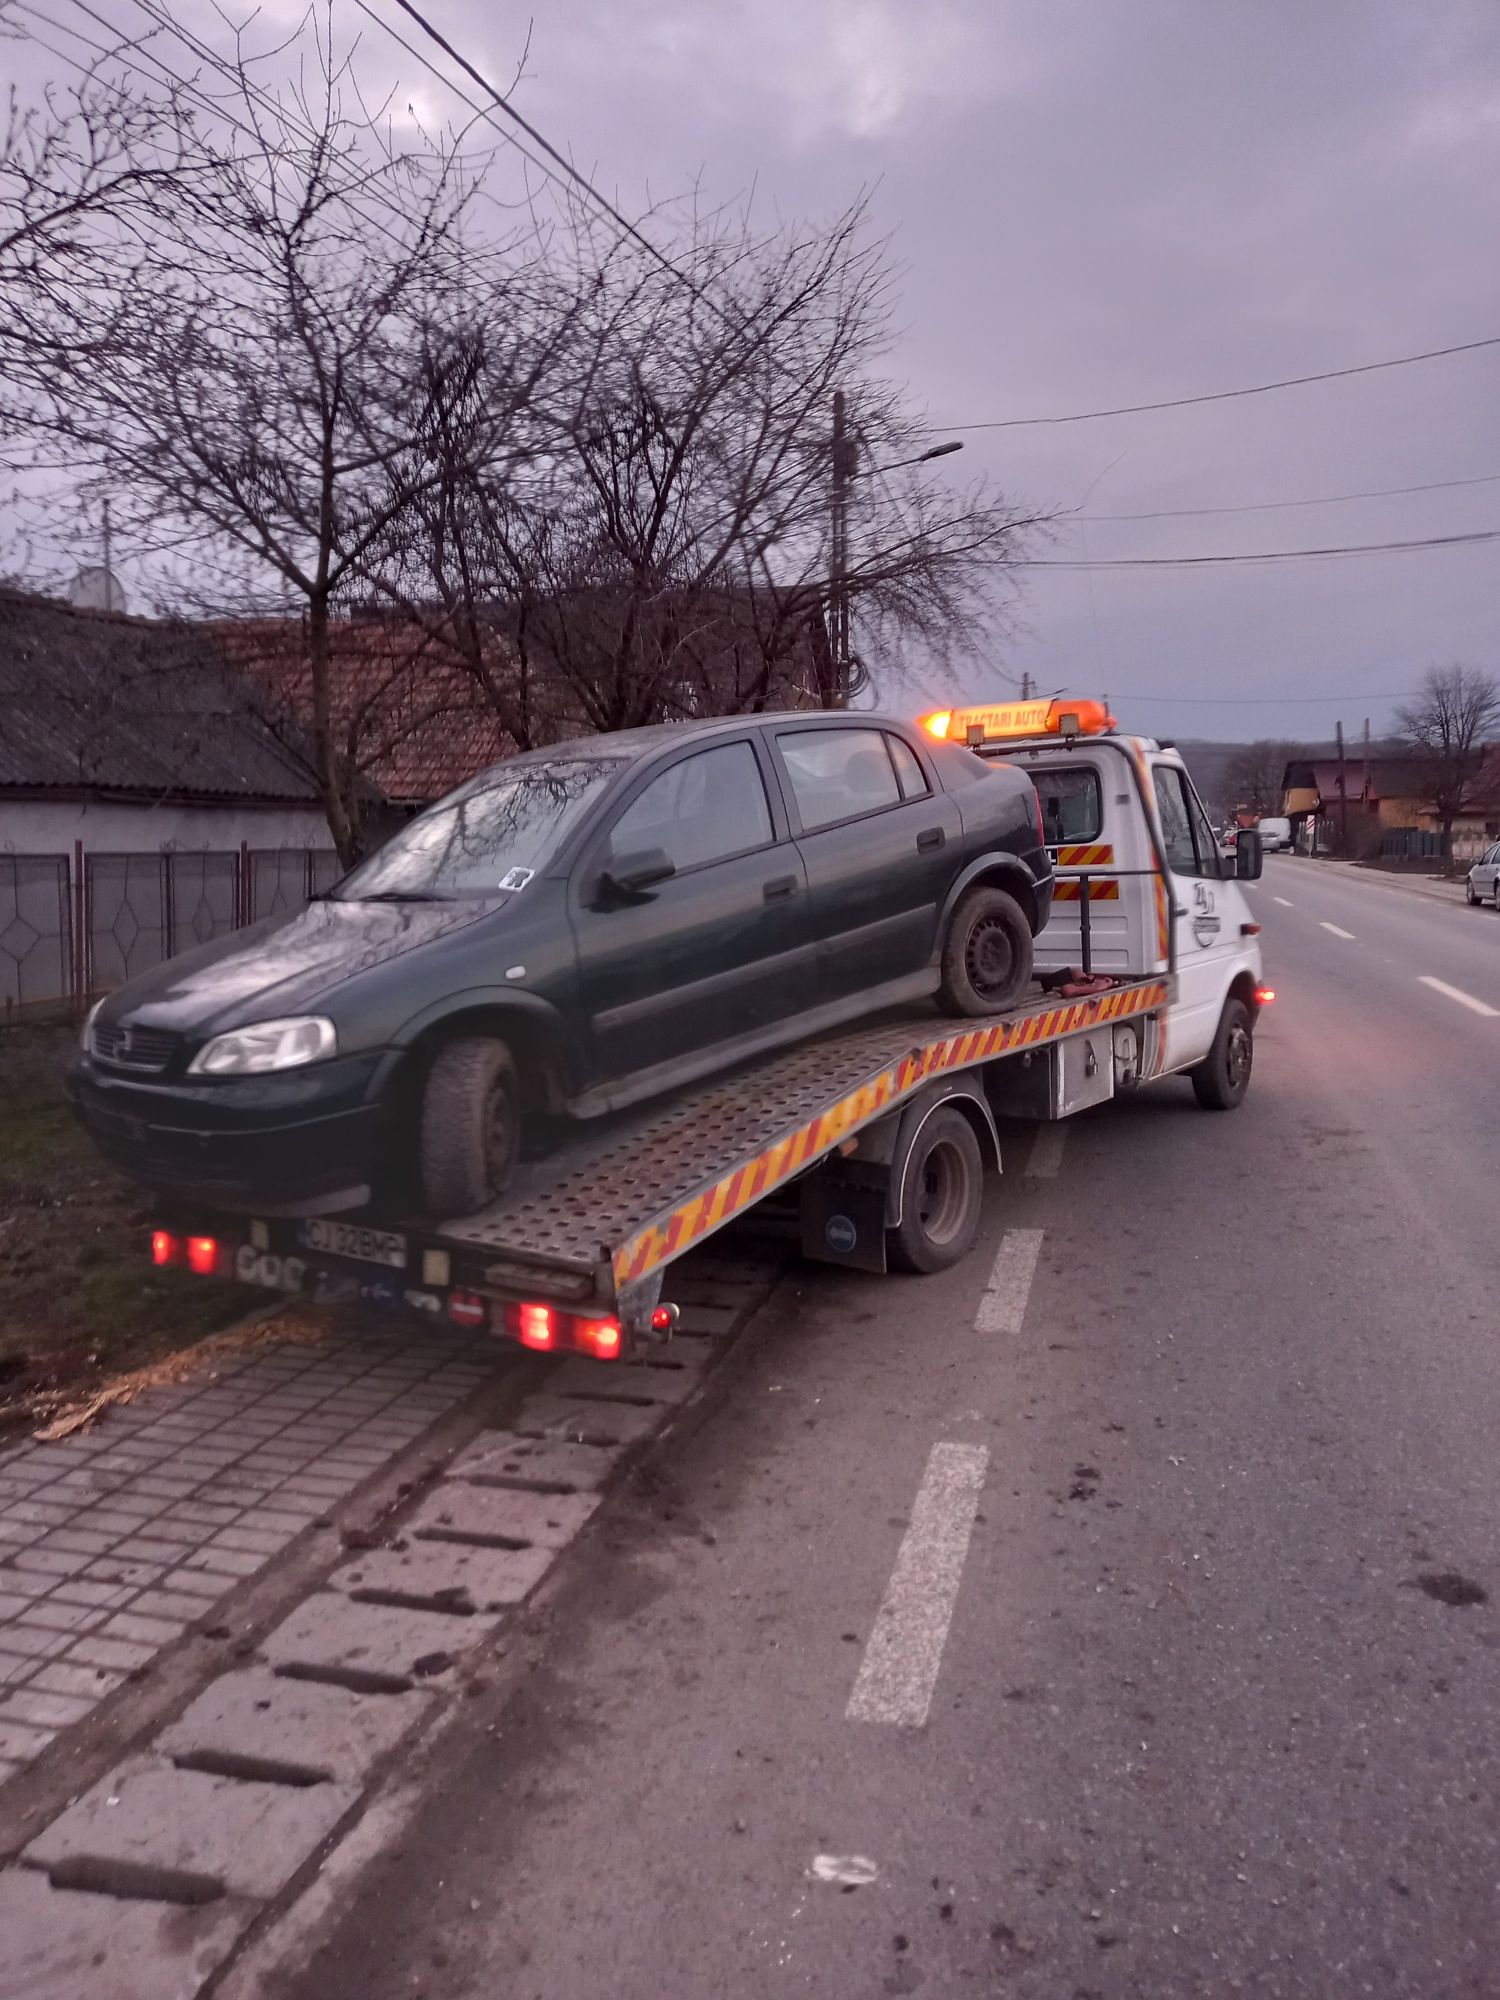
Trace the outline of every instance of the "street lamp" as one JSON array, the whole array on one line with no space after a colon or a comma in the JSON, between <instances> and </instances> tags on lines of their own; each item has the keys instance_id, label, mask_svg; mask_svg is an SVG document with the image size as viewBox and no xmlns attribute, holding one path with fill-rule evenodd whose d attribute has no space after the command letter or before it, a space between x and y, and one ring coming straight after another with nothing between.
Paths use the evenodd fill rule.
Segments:
<instances>
[{"instance_id":1,"label":"street lamp","mask_svg":"<svg viewBox=\"0 0 1500 2000\"><path fill-rule=\"evenodd\" d=\"M962 440L950 440L934 445L912 458L889 465L856 468L856 444L847 432L844 391L838 389L834 394L832 453L831 542L832 572L830 598L835 706L847 708L850 695L849 607L847 573L848 548L847 529L847 485L852 478L901 469L944 457L964 448Z\"/></svg>"}]
</instances>

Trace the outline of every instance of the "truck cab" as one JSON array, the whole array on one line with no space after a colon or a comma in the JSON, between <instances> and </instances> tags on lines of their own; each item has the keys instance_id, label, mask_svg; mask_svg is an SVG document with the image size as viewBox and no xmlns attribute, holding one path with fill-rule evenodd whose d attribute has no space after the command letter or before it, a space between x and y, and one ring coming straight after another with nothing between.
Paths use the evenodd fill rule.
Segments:
<instances>
[{"instance_id":1,"label":"truck cab","mask_svg":"<svg viewBox=\"0 0 1500 2000\"><path fill-rule=\"evenodd\" d=\"M1155 1025L1141 1071L1145 1078L1194 1069L1210 1056L1232 1002L1239 1002L1252 1029L1263 997L1259 929L1240 883L1260 874L1260 843L1243 835L1232 858L1224 856L1182 758L1172 746L1119 732L1115 719L1099 701L1061 698L954 709L921 718L929 734L967 744L978 757L1008 761L1029 774L1038 795L1045 840L1057 876L1052 914L1036 942L1035 965L1042 972L1075 966L1089 975L1171 974L1170 1004Z\"/></svg>"}]
</instances>

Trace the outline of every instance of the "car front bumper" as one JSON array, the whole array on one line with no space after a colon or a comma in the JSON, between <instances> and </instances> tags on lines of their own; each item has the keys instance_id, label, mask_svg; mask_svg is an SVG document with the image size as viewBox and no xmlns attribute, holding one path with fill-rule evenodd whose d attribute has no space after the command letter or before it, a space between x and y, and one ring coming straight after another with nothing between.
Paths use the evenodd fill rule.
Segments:
<instances>
[{"instance_id":1,"label":"car front bumper","mask_svg":"<svg viewBox=\"0 0 1500 2000\"><path fill-rule=\"evenodd\" d=\"M83 1054L68 1075L68 1093L82 1125L109 1162L138 1184L158 1194L244 1211L289 1212L339 1208L367 1199L381 1171L387 1089L397 1058L394 1052L378 1050L262 1077L165 1081L122 1076Z\"/></svg>"}]
</instances>

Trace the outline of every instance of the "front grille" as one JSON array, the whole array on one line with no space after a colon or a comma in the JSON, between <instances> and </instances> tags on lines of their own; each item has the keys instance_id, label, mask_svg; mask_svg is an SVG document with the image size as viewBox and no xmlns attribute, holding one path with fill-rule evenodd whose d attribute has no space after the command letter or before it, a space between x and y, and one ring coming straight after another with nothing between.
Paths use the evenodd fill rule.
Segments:
<instances>
[{"instance_id":1,"label":"front grille","mask_svg":"<svg viewBox=\"0 0 1500 2000\"><path fill-rule=\"evenodd\" d=\"M179 1038L174 1032L130 1023L100 1022L92 1030L92 1051L98 1059L112 1066L142 1072L159 1072L166 1068L177 1048Z\"/></svg>"}]
</instances>

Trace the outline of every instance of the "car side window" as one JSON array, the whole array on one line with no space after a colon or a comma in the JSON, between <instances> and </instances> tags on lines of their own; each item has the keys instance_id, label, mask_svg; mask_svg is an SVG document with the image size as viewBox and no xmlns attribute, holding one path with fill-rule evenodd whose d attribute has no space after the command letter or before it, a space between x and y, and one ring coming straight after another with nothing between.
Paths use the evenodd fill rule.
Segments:
<instances>
[{"instance_id":1,"label":"car side window","mask_svg":"<svg viewBox=\"0 0 1500 2000\"><path fill-rule=\"evenodd\" d=\"M895 767L902 798L909 800L929 794L930 788L917 757L908 744L899 737L887 735L886 744Z\"/></svg>"},{"instance_id":2,"label":"car side window","mask_svg":"<svg viewBox=\"0 0 1500 2000\"><path fill-rule=\"evenodd\" d=\"M1153 771L1155 796L1168 866L1174 874L1218 879L1220 875L1218 852L1206 819L1182 772L1168 766L1156 766Z\"/></svg>"},{"instance_id":3,"label":"car side window","mask_svg":"<svg viewBox=\"0 0 1500 2000\"><path fill-rule=\"evenodd\" d=\"M898 804L901 796L891 758L887 755L883 733L877 730L837 727L792 731L779 735L778 741L804 830L811 831Z\"/></svg>"},{"instance_id":4,"label":"car side window","mask_svg":"<svg viewBox=\"0 0 1500 2000\"><path fill-rule=\"evenodd\" d=\"M701 750L683 758L653 779L614 824L609 843L612 856L660 847L680 872L773 843L772 819L758 760L751 745L743 742Z\"/></svg>"}]
</instances>

